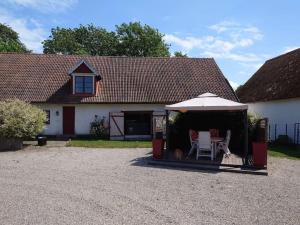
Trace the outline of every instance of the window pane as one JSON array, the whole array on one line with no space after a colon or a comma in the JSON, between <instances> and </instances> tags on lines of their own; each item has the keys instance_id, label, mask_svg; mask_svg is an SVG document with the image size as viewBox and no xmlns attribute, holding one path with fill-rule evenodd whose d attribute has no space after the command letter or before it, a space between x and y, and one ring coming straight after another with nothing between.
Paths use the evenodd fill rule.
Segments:
<instances>
[{"instance_id":1,"label":"window pane","mask_svg":"<svg viewBox=\"0 0 300 225\"><path fill-rule=\"evenodd\" d=\"M75 92L78 93L83 93L83 87L80 87L76 86Z\"/></svg>"},{"instance_id":2,"label":"window pane","mask_svg":"<svg viewBox=\"0 0 300 225\"><path fill-rule=\"evenodd\" d=\"M85 93L92 93L92 88L85 88Z\"/></svg>"},{"instance_id":3,"label":"window pane","mask_svg":"<svg viewBox=\"0 0 300 225\"><path fill-rule=\"evenodd\" d=\"M86 93L90 93L88 94L92 93L93 89L93 78L91 77L85 77L84 84L85 89L84 92Z\"/></svg>"},{"instance_id":4,"label":"window pane","mask_svg":"<svg viewBox=\"0 0 300 225\"><path fill-rule=\"evenodd\" d=\"M75 79L75 93L85 93L92 94L93 92L93 77L85 76L76 76Z\"/></svg>"},{"instance_id":5,"label":"window pane","mask_svg":"<svg viewBox=\"0 0 300 225\"><path fill-rule=\"evenodd\" d=\"M91 77L85 77L85 83L88 84L86 83L92 84L93 82L93 78Z\"/></svg>"},{"instance_id":6,"label":"window pane","mask_svg":"<svg viewBox=\"0 0 300 225\"><path fill-rule=\"evenodd\" d=\"M92 88L93 87L92 83L85 83L85 88Z\"/></svg>"},{"instance_id":7,"label":"window pane","mask_svg":"<svg viewBox=\"0 0 300 225\"><path fill-rule=\"evenodd\" d=\"M75 79L75 93L83 93L84 89L84 77L80 76L76 76Z\"/></svg>"},{"instance_id":8,"label":"window pane","mask_svg":"<svg viewBox=\"0 0 300 225\"><path fill-rule=\"evenodd\" d=\"M83 83L84 77L80 76L76 76L76 84L81 83Z\"/></svg>"}]
</instances>

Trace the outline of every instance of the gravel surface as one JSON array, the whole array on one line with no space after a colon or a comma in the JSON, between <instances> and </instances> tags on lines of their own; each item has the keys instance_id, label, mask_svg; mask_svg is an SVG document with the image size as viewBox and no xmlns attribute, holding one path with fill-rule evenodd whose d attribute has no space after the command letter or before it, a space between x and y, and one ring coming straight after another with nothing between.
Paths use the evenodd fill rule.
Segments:
<instances>
[{"instance_id":1,"label":"gravel surface","mask_svg":"<svg viewBox=\"0 0 300 225\"><path fill-rule=\"evenodd\" d=\"M138 224L223 224L300 224L300 161L272 158L269 167L269 176L263 176L229 173L198 172L150 167L144 164L143 157L148 156L150 149L93 149L71 148L36 148L13 152L0 152L0 224L42 224Z\"/></svg>"}]
</instances>

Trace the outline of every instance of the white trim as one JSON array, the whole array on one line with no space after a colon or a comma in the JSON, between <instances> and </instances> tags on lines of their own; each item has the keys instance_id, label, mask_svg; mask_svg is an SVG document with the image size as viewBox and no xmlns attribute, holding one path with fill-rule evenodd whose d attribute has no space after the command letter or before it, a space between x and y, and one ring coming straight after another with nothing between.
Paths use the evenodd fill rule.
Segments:
<instances>
[{"instance_id":1,"label":"white trim","mask_svg":"<svg viewBox=\"0 0 300 225\"><path fill-rule=\"evenodd\" d=\"M93 82L92 89L93 87L92 91L92 95L96 94L95 93L95 75L93 74L77 73L74 73L71 75L73 79L73 94L77 94L75 91L75 84L76 84L75 82L76 76L82 76L91 77L93 78L92 80Z\"/></svg>"},{"instance_id":2,"label":"white trim","mask_svg":"<svg viewBox=\"0 0 300 225\"><path fill-rule=\"evenodd\" d=\"M69 75L73 74L73 73L80 65L84 63L93 73L93 74L98 75L99 75L94 68L89 62L88 64L88 61L84 59L81 59L80 61L75 64L76 65L72 67L68 72Z\"/></svg>"}]
</instances>

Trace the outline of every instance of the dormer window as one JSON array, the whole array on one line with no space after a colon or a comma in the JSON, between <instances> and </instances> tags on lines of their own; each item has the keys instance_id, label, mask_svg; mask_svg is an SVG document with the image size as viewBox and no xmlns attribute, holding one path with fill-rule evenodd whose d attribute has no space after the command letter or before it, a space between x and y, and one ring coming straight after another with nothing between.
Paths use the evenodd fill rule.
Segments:
<instances>
[{"instance_id":1,"label":"dormer window","mask_svg":"<svg viewBox=\"0 0 300 225\"><path fill-rule=\"evenodd\" d=\"M99 81L101 78L100 76L95 70L87 61L83 60L82 60L76 64L69 72L69 73L72 78L72 93L76 95L96 95L98 89L97 88L97 83L99 87Z\"/></svg>"},{"instance_id":2,"label":"dormer window","mask_svg":"<svg viewBox=\"0 0 300 225\"><path fill-rule=\"evenodd\" d=\"M94 93L93 89L94 85L94 77L92 76L75 76L75 94L92 94Z\"/></svg>"}]
</instances>

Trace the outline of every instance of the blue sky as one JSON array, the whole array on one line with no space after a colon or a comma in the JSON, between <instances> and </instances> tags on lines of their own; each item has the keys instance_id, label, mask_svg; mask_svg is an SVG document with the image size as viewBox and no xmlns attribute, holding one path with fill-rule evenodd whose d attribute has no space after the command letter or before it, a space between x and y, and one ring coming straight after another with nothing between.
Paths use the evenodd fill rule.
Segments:
<instances>
[{"instance_id":1,"label":"blue sky","mask_svg":"<svg viewBox=\"0 0 300 225\"><path fill-rule=\"evenodd\" d=\"M224 74L234 87L243 83L268 59L293 49L300 47L300 28L299 24L300 18L300 0L284 0L280 1L272 0L253 0L249 1L239 0L159 0L111 0L107 1L77 0L0 0L0 22L8 24L19 33L21 39L27 47L35 52L42 52L41 42L49 36L51 28L58 26L63 27L75 27L79 25L92 23L112 31L115 25L125 22L138 21L155 27L165 34L164 40L171 45L171 52L180 50L186 53L191 57L214 57Z\"/></svg>"}]
</instances>

